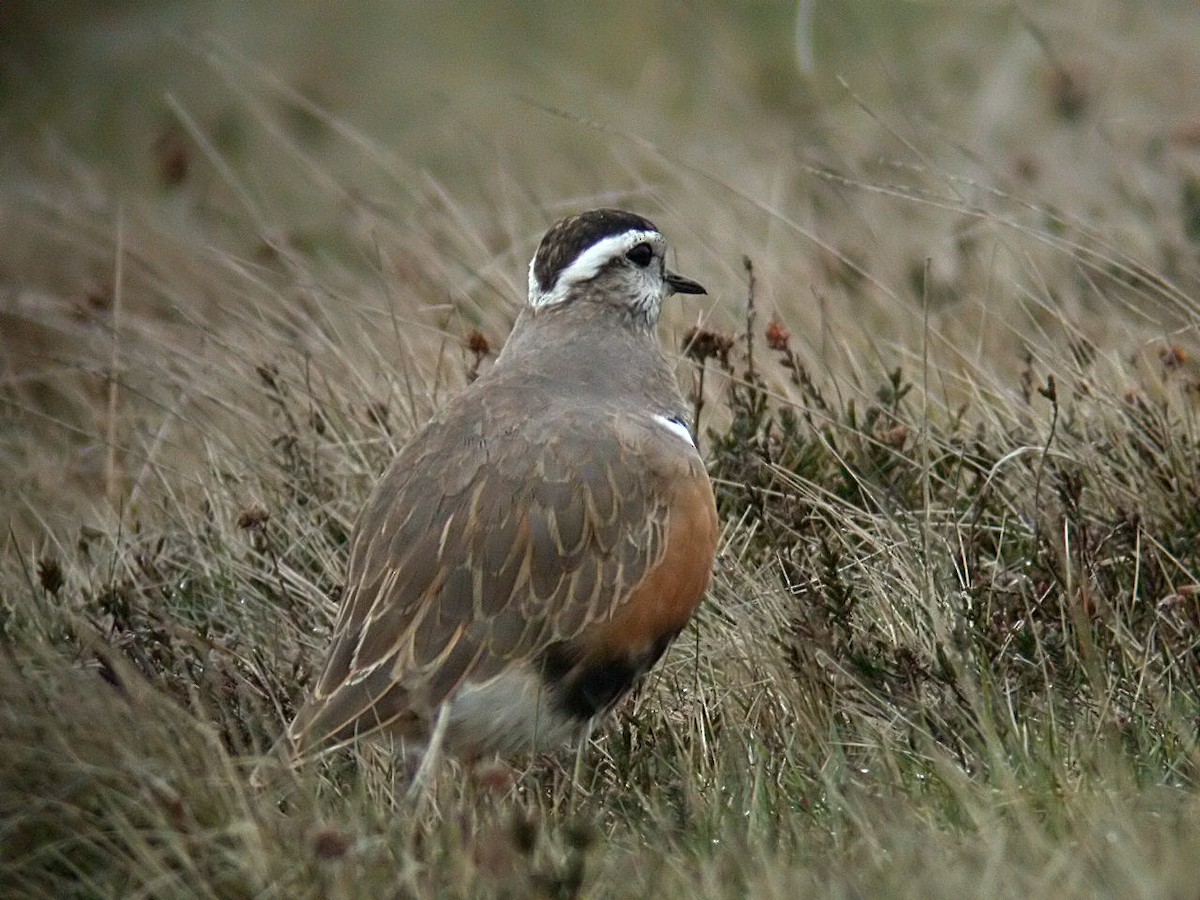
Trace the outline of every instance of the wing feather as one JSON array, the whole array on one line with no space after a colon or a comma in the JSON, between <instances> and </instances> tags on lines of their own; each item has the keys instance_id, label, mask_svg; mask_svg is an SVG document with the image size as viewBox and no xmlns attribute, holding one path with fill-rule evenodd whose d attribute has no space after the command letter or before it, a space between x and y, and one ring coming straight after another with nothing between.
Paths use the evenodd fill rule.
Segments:
<instances>
[{"instance_id":1,"label":"wing feather","mask_svg":"<svg viewBox=\"0 0 1200 900\"><path fill-rule=\"evenodd\" d=\"M339 614L328 664L308 704L292 724L291 735L298 748L389 723L423 720L466 679L485 681L518 659L533 659L552 642L568 640L592 623L607 620L665 554L671 466L678 468L678 448L661 449L662 429L633 425L616 415L551 415L520 429L493 429L494 440L485 440L488 410L466 409L457 417L475 416L477 425L464 430L452 415L430 425L399 455L368 503L353 537L346 598ZM662 466L646 465L661 457Z\"/></svg>"}]
</instances>

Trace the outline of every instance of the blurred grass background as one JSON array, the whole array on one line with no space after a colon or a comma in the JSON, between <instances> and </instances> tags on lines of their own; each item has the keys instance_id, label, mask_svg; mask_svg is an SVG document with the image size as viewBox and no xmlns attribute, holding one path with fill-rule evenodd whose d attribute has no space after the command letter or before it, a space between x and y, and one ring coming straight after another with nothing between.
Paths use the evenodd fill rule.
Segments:
<instances>
[{"instance_id":1,"label":"blurred grass background","mask_svg":"<svg viewBox=\"0 0 1200 900\"><path fill-rule=\"evenodd\" d=\"M59 3L54 8L14 1L0 11L4 89L0 209L6 353L22 426L43 415L49 446L22 464L22 428L6 429L19 446L0 449L21 484L79 476L86 493L102 466L105 422L87 420L108 391L94 377L112 361L113 326L126 364L163 388L177 377L151 375L181 345L222 370L221 357L198 347L243 339L247 320L301 317L240 355L313 340L312 315L237 294L312 283L339 296L319 311L324 322L423 312L422 325L444 328L450 311L501 337L521 294L520 270L547 221L582 206L624 202L658 218L684 254L679 262L715 291L700 315L726 327L736 320L743 253L755 259L767 300L809 344L810 361L833 373L880 355L884 364L911 357L924 323L914 312L925 297L934 313L925 353L1012 375L1029 345L1068 330L1121 358L1191 322L1180 293L1194 284L1196 70L1191 3L1161 4L1147 17L1118 4L752 3L710 7L657 3L567 10L553 4L393 4ZM149 360L138 360L147 315L171 331ZM16 502L19 520L57 515L57 503ZM121 317L112 317L118 235L122 241Z\"/></svg>"},{"instance_id":2,"label":"blurred grass background","mask_svg":"<svg viewBox=\"0 0 1200 900\"><path fill-rule=\"evenodd\" d=\"M5 524L0 631L4 638L0 878L13 896L461 894L792 896L1184 896L1195 882L1197 645L1196 299L1200 290L1200 16L1195 2L807 2L554 4L5 2L0 8L0 508ZM713 600L651 687L584 753L574 773L536 766L510 797L491 799L458 782L441 785L432 808L408 808L387 765L367 755L297 776L286 799L250 792L244 766L280 731L324 644L354 513L392 450L469 376L472 329L499 347L524 295L525 265L544 229L561 215L599 204L627 206L654 219L671 238L678 267L712 294L668 311L662 334L673 353L693 326L732 341L731 361L679 359L686 387L706 365L703 422L727 527Z\"/></svg>"}]
</instances>

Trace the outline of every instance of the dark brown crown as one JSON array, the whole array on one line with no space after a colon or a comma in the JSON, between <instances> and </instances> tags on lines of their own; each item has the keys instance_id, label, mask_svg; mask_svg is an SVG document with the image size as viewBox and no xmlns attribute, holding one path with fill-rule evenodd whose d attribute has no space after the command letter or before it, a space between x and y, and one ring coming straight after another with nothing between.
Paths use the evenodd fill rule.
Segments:
<instances>
[{"instance_id":1,"label":"dark brown crown","mask_svg":"<svg viewBox=\"0 0 1200 900\"><path fill-rule=\"evenodd\" d=\"M541 241L534 260L533 271L539 290L547 292L552 289L562 271L570 265L580 253L600 240L632 230L657 231L657 227L647 219L623 210L606 208L592 210L561 220L549 229Z\"/></svg>"}]
</instances>

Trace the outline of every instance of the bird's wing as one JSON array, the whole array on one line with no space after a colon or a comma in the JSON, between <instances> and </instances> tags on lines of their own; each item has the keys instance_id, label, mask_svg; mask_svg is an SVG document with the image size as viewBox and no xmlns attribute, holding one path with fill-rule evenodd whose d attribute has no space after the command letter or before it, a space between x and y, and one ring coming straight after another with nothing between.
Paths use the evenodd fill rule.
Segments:
<instances>
[{"instance_id":1,"label":"bird's wing","mask_svg":"<svg viewBox=\"0 0 1200 900\"><path fill-rule=\"evenodd\" d=\"M467 679L483 682L516 661L534 659L550 644L572 638L592 624L608 620L645 584L664 557L679 475L701 480L709 508L711 495L699 456L663 428L608 413L575 413L534 428L522 426L484 436L485 429L433 423L404 449L376 490L358 524L352 546L347 588L325 673L289 733L299 748L388 725L404 733L407 718L418 732L429 713Z\"/></svg>"}]
</instances>

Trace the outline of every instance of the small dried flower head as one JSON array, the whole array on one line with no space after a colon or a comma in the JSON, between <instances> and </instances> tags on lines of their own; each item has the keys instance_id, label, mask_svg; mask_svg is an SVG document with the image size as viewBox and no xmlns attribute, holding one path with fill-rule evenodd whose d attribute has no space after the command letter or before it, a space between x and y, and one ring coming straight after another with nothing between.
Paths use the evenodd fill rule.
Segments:
<instances>
[{"instance_id":1,"label":"small dried flower head","mask_svg":"<svg viewBox=\"0 0 1200 900\"><path fill-rule=\"evenodd\" d=\"M1187 353L1180 345L1168 344L1159 348L1158 353L1161 364L1167 370L1172 370L1180 368L1187 363L1188 359Z\"/></svg>"},{"instance_id":2,"label":"small dried flower head","mask_svg":"<svg viewBox=\"0 0 1200 900\"><path fill-rule=\"evenodd\" d=\"M880 443L893 448L899 449L904 446L909 436L909 431L907 427L902 425L898 425L888 429L882 429L875 432L873 436Z\"/></svg>"},{"instance_id":3,"label":"small dried flower head","mask_svg":"<svg viewBox=\"0 0 1200 900\"><path fill-rule=\"evenodd\" d=\"M1122 396L1122 401L1126 406L1140 410L1145 411L1146 405L1141 395L1136 388L1130 387L1124 390Z\"/></svg>"},{"instance_id":4,"label":"small dried flower head","mask_svg":"<svg viewBox=\"0 0 1200 900\"><path fill-rule=\"evenodd\" d=\"M1048 84L1049 91L1055 112L1063 119L1069 121L1078 120L1086 110L1091 100L1090 73L1080 64L1075 61L1055 67L1050 73Z\"/></svg>"},{"instance_id":5,"label":"small dried flower head","mask_svg":"<svg viewBox=\"0 0 1200 900\"><path fill-rule=\"evenodd\" d=\"M465 341L466 347L470 352L478 357L482 357L488 355L491 351L491 345L487 338L482 332L477 329L472 329L468 334Z\"/></svg>"},{"instance_id":6,"label":"small dried flower head","mask_svg":"<svg viewBox=\"0 0 1200 900\"><path fill-rule=\"evenodd\" d=\"M113 305L115 293L112 286L108 284L94 284L85 292L84 301L88 310L94 313L104 313L110 311Z\"/></svg>"},{"instance_id":7,"label":"small dried flower head","mask_svg":"<svg viewBox=\"0 0 1200 900\"><path fill-rule=\"evenodd\" d=\"M264 526L269 519L270 515L267 509L259 504L255 503L243 510L239 515L236 521L237 527L243 529L258 529Z\"/></svg>"},{"instance_id":8,"label":"small dried flower head","mask_svg":"<svg viewBox=\"0 0 1200 900\"><path fill-rule=\"evenodd\" d=\"M44 589L51 594L56 595L65 582L61 566L56 558L49 556L43 556L37 562L37 573L39 582Z\"/></svg>"},{"instance_id":9,"label":"small dried flower head","mask_svg":"<svg viewBox=\"0 0 1200 900\"><path fill-rule=\"evenodd\" d=\"M190 166L190 149L185 135L177 128L168 127L158 137L153 147L160 182L165 186L172 187L179 185L186 179Z\"/></svg>"},{"instance_id":10,"label":"small dried flower head","mask_svg":"<svg viewBox=\"0 0 1200 900\"><path fill-rule=\"evenodd\" d=\"M1017 153L1012 162L1012 168L1017 176L1026 181L1034 181L1039 177L1042 167L1038 157L1028 152Z\"/></svg>"},{"instance_id":11,"label":"small dried flower head","mask_svg":"<svg viewBox=\"0 0 1200 900\"><path fill-rule=\"evenodd\" d=\"M309 415L309 426L319 435L324 435L327 429L327 420L325 414L319 409L313 408Z\"/></svg>"},{"instance_id":12,"label":"small dried flower head","mask_svg":"<svg viewBox=\"0 0 1200 900\"><path fill-rule=\"evenodd\" d=\"M790 336L790 332L777 317L773 317L765 330L766 341L769 348L774 351L784 352L789 349Z\"/></svg>"},{"instance_id":13,"label":"small dried flower head","mask_svg":"<svg viewBox=\"0 0 1200 900\"><path fill-rule=\"evenodd\" d=\"M724 368L729 368L729 354L734 344L734 339L730 336L697 326L690 329L685 333L683 343L684 352L690 358L701 363L710 358L716 358Z\"/></svg>"},{"instance_id":14,"label":"small dried flower head","mask_svg":"<svg viewBox=\"0 0 1200 900\"><path fill-rule=\"evenodd\" d=\"M260 364L255 367L255 370L262 382L269 388L275 391L280 390L279 379L280 372L278 366L271 364Z\"/></svg>"},{"instance_id":15,"label":"small dried flower head","mask_svg":"<svg viewBox=\"0 0 1200 900\"><path fill-rule=\"evenodd\" d=\"M370 422L386 431L388 430L389 420L389 408L387 404L383 402L377 401L368 405L367 410L367 417Z\"/></svg>"}]
</instances>

